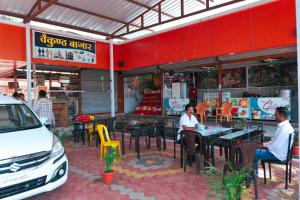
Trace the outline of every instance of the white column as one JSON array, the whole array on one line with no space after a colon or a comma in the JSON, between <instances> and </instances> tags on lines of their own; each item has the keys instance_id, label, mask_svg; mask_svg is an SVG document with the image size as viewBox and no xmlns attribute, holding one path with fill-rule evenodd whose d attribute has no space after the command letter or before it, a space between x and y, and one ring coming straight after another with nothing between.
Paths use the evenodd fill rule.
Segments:
<instances>
[{"instance_id":1,"label":"white column","mask_svg":"<svg viewBox=\"0 0 300 200\"><path fill-rule=\"evenodd\" d=\"M30 37L31 33L30 29L30 25L28 22L26 25L26 62L27 76L26 74L27 82L27 96L28 104L31 108L32 106L32 88L31 84L32 80L31 73L31 42Z\"/></svg>"},{"instance_id":2,"label":"white column","mask_svg":"<svg viewBox=\"0 0 300 200\"><path fill-rule=\"evenodd\" d=\"M298 92L298 132L300 129L300 122L299 124L300 118L300 108L299 104L300 94L299 88L300 90L300 0L296 0L296 19L297 39L297 71L298 87L297 86ZM300 137L298 137L299 142L298 145L300 142ZM298 185L299 189L300 189L300 184L299 187ZM300 164L299 162L299 166L300 168Z\"/></svg>"},{"instance_id":3,"label":"white column","mask_svg":"<svg viewBox=\"0 0 300 200\"><path fill-rule=\"evenodd\" d=\"M115 117L115 104L114 91L115 93L114 88L114 64L113 47L113 41L111 38L110 43L110 82L111 94L110 92L111 96L111 116L114 117Z\"/></svg>"}]
</instances>

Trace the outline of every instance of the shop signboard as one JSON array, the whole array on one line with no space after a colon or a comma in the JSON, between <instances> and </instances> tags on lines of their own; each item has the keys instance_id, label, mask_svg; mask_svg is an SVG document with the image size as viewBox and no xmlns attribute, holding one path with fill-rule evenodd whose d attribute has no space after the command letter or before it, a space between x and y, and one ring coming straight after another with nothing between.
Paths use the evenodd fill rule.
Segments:
<instances>
[{"instance_id":1,"label":"shop signboard","mask_svg":"<svg viewBox=\"0 0 300 200\"><path fill-rule=\"evenodd\" d=\"M189 103L189 99L185 98L181 99L172 99L166 98L164 103L165 107L165 112L166 110L167 115L177 115L183 113L185 109L185 106Z\"/></svg>"},{"instance_id":2,"label":"shop signboard","mask_svg":"<svg viewBox=\"0 0 300 200\"><path fill-rule=\"evenodd\" d=\"M92 64L96 64L96 46L95 42L71 38L66 37L47 33L43 32L35 31L33 33L34 40L33 47L33 58L41 58L53 60L59 60L75 62L87 63Z\"/></svg>"},{"instance_id":3,"label":"shop signboard","mask_svg":"<svg viewBox=\"0 0 300 200\"><path fill-rule=\"evenodd\" d=\"M276 97L273 97L269 98L250 98L251 103L251 107L252 119L274 120L275 120L275 116L274 115L277 107L287 107L290 111L290 99L288 98Z\"/></svg>"},{"instance_id":4,"label":"shop signboard","mask_svg":"<svg viewBox=\"0 0 300 200\"><path fill-rule=\"evenodd\" d=\"M250 98L231 98L230 97L229 102L232 102L232 107L233 105L232 111L233 117L243 118L248 119L246 118L250 119L251 117L251 109Z\"/></svg>"},{"instance_id":5,"label":"shop signboard","mask_svg":"<svg viewBox=\"0 0 300 200\"><path fill-rule=\"evenodd\" d=\"M208 101L209 103L209 107L216 107L218 104L218 93L214 92L207 92L203 93L203 101ZM225 102L227 102L230 97L231 97L231 93L229 92L223 92L222 95L222 100Z\"/></svg>"}]
</instances>

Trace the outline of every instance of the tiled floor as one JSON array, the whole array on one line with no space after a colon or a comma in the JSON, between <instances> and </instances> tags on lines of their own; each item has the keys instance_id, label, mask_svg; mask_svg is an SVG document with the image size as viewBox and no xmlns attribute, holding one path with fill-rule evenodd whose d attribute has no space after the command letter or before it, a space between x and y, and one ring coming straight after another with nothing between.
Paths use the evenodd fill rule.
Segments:
<instances>
[{"instance_id":1,"label":"tiled floor","mask_svg":"<svg viewBox=\"0 0 300 200\"><path fill-rule=\"evenodd\" d=\"M127 137L126 150L127 153L123 159L118 161L115 166L116 175L114 184L110 186L104 185L101 180L101 172L103 169L103 162L99 160L99 149L94 146L89 147L80 143L75 144L70 140L65 142L65 147L69 162L69 177L67 183L61 187L51 192L45 193L29 199L32 200L95 200L134 199L181 200L196 200L208 199L208 192L210 188L208 181L210 178L202 172L200 175L195 174L195 168L189 168L185 174L179 166L178 152L177 159L173 160L173 142L168 142L166 151L158 151L155 146L153 139L151 150L147 150L143 144L141 149L142 153L141 160L136 160L136 155L132 150L128 150L128 142ZM284 190L284 166L272 166L273 178L265 185L263 184L262 173L260 168L258 185L259 189L259 199L297 199L298 195L298 176L299 171L298 164L298 160L293 160L292 181L288 190ZM253 183L249 189L245 189L242 199L254 199ZM217 156L217 165L221 167L224 162L222 157ZM140 143L144 143L143 139Z\"/></svg>"}]
</instances>

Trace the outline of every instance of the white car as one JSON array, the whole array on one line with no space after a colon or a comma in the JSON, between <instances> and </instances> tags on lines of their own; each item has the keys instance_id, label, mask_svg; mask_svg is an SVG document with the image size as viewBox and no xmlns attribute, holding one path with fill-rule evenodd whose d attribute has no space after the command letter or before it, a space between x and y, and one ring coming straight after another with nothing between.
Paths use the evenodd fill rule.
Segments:
<instances>
[{"instance_id":1,"label":"white car","mask_svg":"<svg viewBox=\"0 0 300 200\"><path fill-rule=\"evenodd\" d=\"M62 185L67 181L68 171L68 161L63 146L58 138L51 133L44 125L45 119L39 119L27 105L21 101L11 97L0 95L0 199L10 200L13 199L22 199L44 192L50 191Z\"/></svg>"}]
</instances>

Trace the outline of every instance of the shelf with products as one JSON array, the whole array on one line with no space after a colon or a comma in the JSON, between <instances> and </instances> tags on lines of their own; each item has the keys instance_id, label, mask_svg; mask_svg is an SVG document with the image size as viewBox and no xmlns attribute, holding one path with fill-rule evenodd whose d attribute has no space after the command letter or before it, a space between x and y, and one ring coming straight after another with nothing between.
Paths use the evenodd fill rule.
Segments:
<instances>
[{"instance_id":1,"label":"shelf with products","mask_svg":"<svg viewBox=\"0 0 300 200\"><path fill-rule=\"evenodd\" d=\"M134 114L153 115L161 115L162 110L161 109L161 91L159 90L155 91L148 91L144 93L144 97L142 99L139 104L134 111Z\"/></svg>"}]
</instances>

